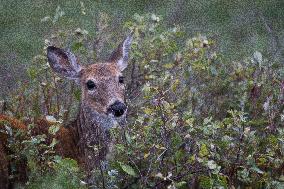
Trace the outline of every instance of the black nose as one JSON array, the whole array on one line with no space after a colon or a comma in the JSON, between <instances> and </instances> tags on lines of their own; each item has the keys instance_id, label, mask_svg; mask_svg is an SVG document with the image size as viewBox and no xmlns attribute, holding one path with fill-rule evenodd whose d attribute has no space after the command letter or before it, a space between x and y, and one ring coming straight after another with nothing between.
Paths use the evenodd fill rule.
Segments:
<instances>
[{"instance_id":1,"label":"black nose","mask_svg":"<svg viewBox=\"0 0 284 189\"><path fill-rule=\"evenodd\" d=\"M108 112L112 113L115 117L119 117L123 115L126 109L127 108L125 104L119 101L115 101L115 103L109 106L111 107L108 108Z\"/></svg>"}]
</instances>

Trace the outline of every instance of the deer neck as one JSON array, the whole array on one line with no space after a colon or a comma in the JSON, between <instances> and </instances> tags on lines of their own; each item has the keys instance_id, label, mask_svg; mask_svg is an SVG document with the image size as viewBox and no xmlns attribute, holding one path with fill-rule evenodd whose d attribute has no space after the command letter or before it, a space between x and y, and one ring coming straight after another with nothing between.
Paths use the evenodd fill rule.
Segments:
<instances>
[{"instance_id":1,"label":"deer neck","mask_svg":"<svg viewBox=\"0 0 284 189\"><path fill-rule=\"evenodd\" d=\"M97 112L92 108L86 104L82 103L80 106L80 111L77 120L76 131L77 129L78 142L79 150L83 157L82 158L87 169L91 170L100 165L100 162L104 160L109 150L109 146L111 142L110 131L108 130L116 125L116 121L104 114L101 114Z\"/></svg>"}]
</instances>

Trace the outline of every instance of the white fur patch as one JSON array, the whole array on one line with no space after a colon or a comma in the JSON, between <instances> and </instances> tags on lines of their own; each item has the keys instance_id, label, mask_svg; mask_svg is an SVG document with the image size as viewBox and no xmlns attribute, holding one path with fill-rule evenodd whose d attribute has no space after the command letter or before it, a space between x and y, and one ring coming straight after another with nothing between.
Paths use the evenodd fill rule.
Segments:
<instances>
[{"instance_id":1,"label":"white fur patch","mask_svg":"<svg viewBox=\"0 0 284 189\"><path fill-rule=\"evenodd\" d=\"M118 61L117 63L121 71L122 71L126 68L128 63L126 62L128 62L130 47L131 49L131 43L133 38L132 35L130 35L124 40L122 48L122 56Z\"/></svg>"},{"instance_id":2,"label":"white fur patch","mask_svg":"<svg viewBox=\"0 0 284 189\"><path fill-rule=\"evenodd\" d=\"M66 54L71 65L75 72L78 73L80 72L82 68L81 67L77 62L76 56L69 50L65 52L67 53Z\"/></svg>"}]
</instances>

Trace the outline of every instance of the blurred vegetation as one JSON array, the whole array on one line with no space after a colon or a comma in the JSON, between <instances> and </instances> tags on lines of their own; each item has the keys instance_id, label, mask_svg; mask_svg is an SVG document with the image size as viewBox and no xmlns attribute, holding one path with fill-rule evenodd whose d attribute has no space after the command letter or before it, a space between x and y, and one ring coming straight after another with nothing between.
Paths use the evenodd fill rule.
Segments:
<instances>
[{"instance_id":1,"label":"blurred vegetation","mask_svg":"<svg viewBox=\"0 0 284 189\"><path fill-rule=\"evenodd\" d=\"M283 32L284 26L283 22L284 16L283 10L284 2L280 0L258 0L253 2L248 0L236 1L227 1L203 0L199 1L191 0L166 0L154 1L128 0L104 1L96 0L92 1L88 0L77 1L73 0L63 1L54 1L50 2L42 0L26 0L22 1L18 0L1 1L0 11L1 25L1 30L0 70L1 96L4 97L6 92L17 86L17 81L27 79L24 70L29 66L31 58L40 52L43 46L43 39L55 31L64 28L72 29L75 28L83 28L88 31L94 44L98 38L99 20L102 13L106 14L110 17L109 21L111 26L106 32L111 32L116 34L111 40L115 40L124 35L122 28L123 23L129 20L135 14L153 13L159 15L164 18L163 24L167 27L182 26L188 37L200 33L218 42L218 48L225 58L232 60L240 60L244 57L250 56L253 52L257 50L263 53L267 57L271 57L279 61L283 61ZM100 55L103 59L108 51L104 51ZM53 22L44 22L50 18ZM63 16L59 19L60 12Z\"/></svg>"},{"instance_id":2,"label":"blurred vegetation","mask_svg":"<svg viewBox=\"0 0 284 189\"><path fill-rule=\"evenodd\" d=\"M281 1L240 1L233 3L226 1L179 1L112 1L103 4L97 1L45 3L40 1L20 3L4 2L5 14L11 14L11 21L4 19L5 37L0 41L6 45L0 53L5 66L10 65L15 69L14 65L25 65L27 70L26 79L20 80L18 89L8 94L5 112L23 120L32 120L42 116L50 116L56 123L49 132L54 134L59 126L74 117L80 97L80 92L74 83L63 80L53 73L46 63L45 48L50 44L65 48L70 48L79 57L82 65L106 58L111 51L130 30L134 30L134 39L129 66L125 72L127 89L128 117L128 125L125 129L116 128L111 131L115 142L113 157L105 171L94 170L98 183L98 188L102 187L102 176L105 188L270 188L284 188L284 83L283 46L283 14ZM13 157L16 166L16 160L27 159L30 172L28 183L24 184L28 188L85 188L84 177L74 160L61 158L55 155L53 151L56 140L47 141L47 136L31 136L22 143L17 144L18 133L11 132L10 148L13 152L20 155ZM11 58L4 58L16 53L14 63ZM13 38L10 29L14 32L18 38ZM30 26L36 23L34 28L41 28L36 31ZM143 14L146 12L157 12L158 14ZM21 18L23 25L17 24ZM14 18L18 13L23 15Z\"/></svg>"}]
</instances>

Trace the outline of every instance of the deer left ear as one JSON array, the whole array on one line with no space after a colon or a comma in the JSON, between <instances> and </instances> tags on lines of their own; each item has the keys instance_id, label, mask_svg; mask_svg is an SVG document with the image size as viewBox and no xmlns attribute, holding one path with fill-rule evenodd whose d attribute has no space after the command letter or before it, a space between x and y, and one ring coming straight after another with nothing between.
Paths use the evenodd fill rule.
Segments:
<instances>
[{"instance_id":1,"label":"deer left ear","mask_svg":"<svg viewBox=\"0 0 284 189\"><path fill-rule=\"evenodd\" d=\"M80 72L82 68L77 62L75 55L69 51L64 51L64 50L53 46L49 46L48 48L47 46L47 58L52 70L60 75L65 77L69 79L76 80L79 78Z\"/></svg>"},{"instance_id":2,"label":"deer left ear","mask_svg":"<svg viewBox=\"0 0 284 189\"><path fill-rule=\"evenodd\" d=\"M119 67L120 71L122 71L127 67L128 63L129 53L131 47L132 37L133 39L133 34L131 33L118 47L112 54L109 60L109 62L115 63Z\"/></svg>"}]
</instances>

